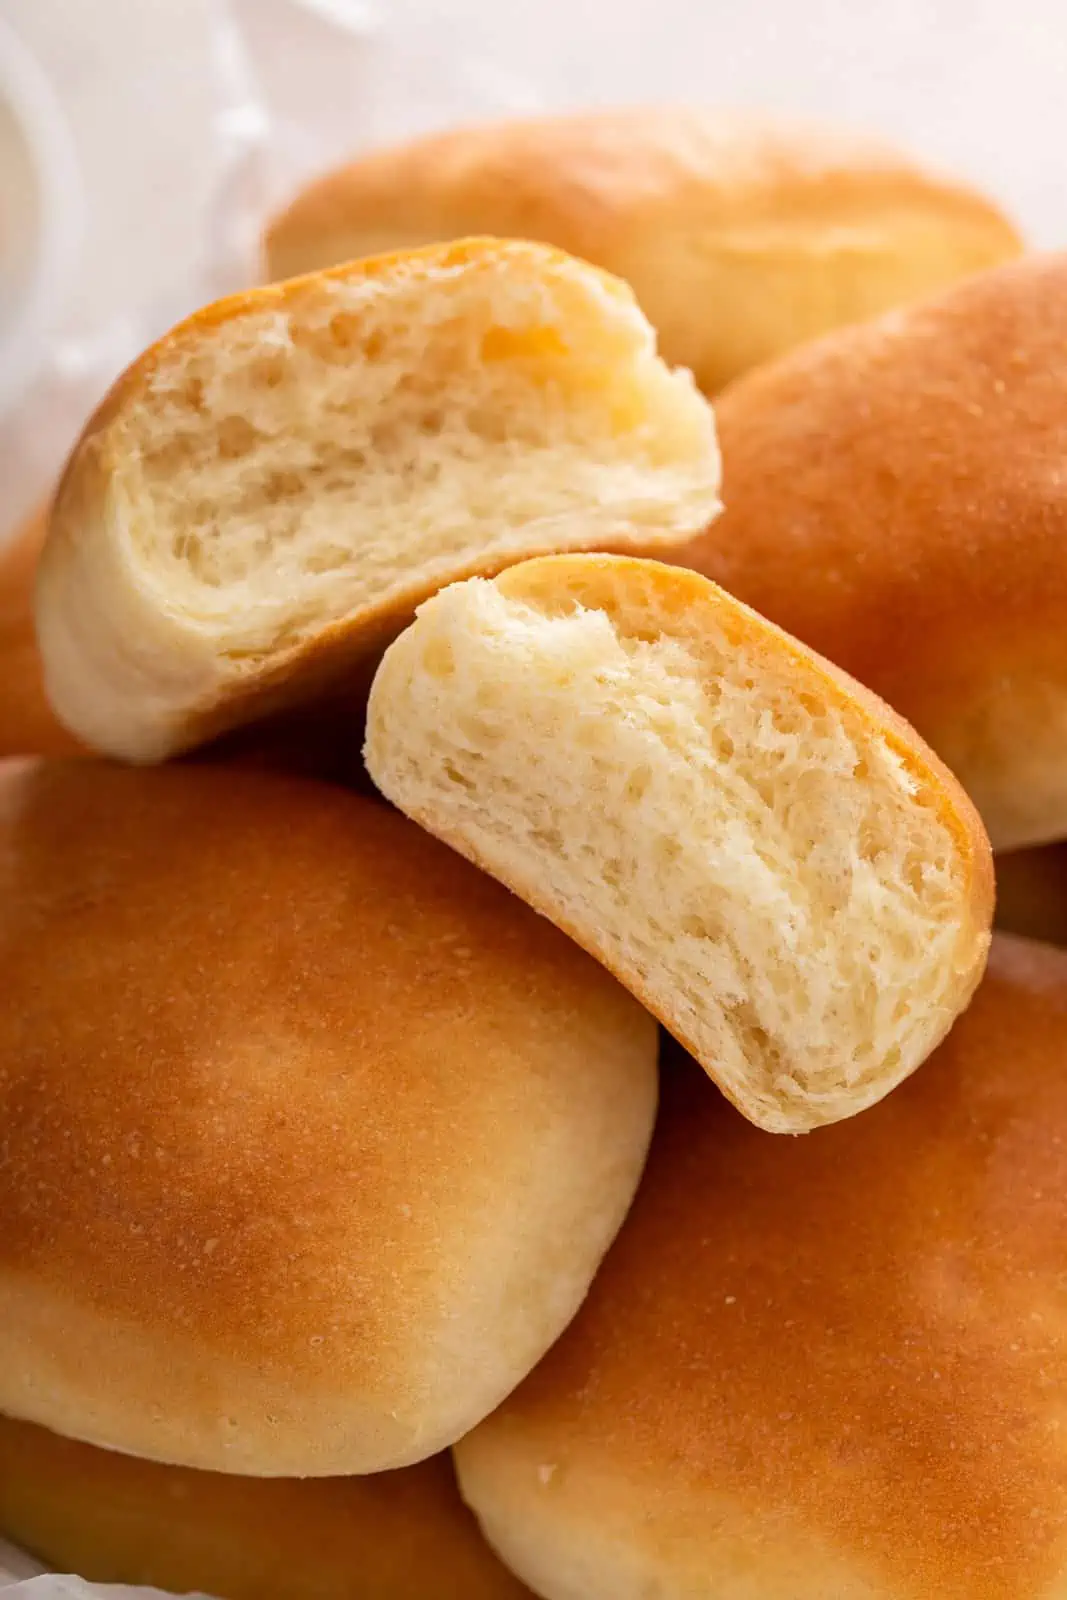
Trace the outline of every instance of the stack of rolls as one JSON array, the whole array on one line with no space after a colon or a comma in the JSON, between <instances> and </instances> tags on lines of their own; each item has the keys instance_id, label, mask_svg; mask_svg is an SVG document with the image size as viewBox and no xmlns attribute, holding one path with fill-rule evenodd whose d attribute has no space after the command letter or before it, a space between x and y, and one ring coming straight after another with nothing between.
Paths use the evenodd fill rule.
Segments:
<instances>
[{"instance_id":1,"label":"stack of rolls","mask_svg":"<svg viewBox=\"0 0 1067 1600\"><path fill-rule=\"evenodd\" d=\"M368 1570L382 1596L450 1595L509 1596L519 1589L482 1547L441 1455L525 1376L573 1316L631 1200L644 1160L656 1108L656 1026L609 975L485 876L386 808L334 786L235 768L192 766L146 771L86 762L9 762L0 772L0 1127L0 1303L0 1408L11 1420L0 1453L0 1526L40 1556L99 1579L133 1579L239 1597L286 1592L268 1579L277 1559L289 1568L289 1592L355 1597ZM277 1507L276 1543L247 1548L247 1530ZM218 1474L306 1481L233 1487Z\"/></svg>"},{"instance_id":2,"label":"stack of rolls","mask_svg":"<svg viewBox=\"0 0 1067 1600\"><path fill-rule=\"evenodd\" d=\"M1055 1392L1066 1369L1066 953L992 931L994 856L1067 839L1067 769L1060 758L1058 320L1067 266L1029 256L994 205L875 144L819 129L647 111L470 130L370 158L312 187L267 232L270 283L198 312L133 363L88 422L49 505L13 552L0 592L8 685L0 719L0 1533L60 1571L243 1600L1051 1600L1067 1582L1067 1494ZM1053 896L1026 895L1007 921L1056 929Z\"/></svg>"}]
</instances>

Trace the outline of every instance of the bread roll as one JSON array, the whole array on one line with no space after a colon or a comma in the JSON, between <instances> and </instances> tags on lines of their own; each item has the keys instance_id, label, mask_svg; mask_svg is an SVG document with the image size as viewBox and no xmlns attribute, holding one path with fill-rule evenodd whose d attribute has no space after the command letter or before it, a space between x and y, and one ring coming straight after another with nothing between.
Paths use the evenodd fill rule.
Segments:
<instances>
[{"instance_id":1,"label":"bread roll","mask_svg":"<svg viewBox=\"0 0 1067 1600\"><path fill-rule=\"evenodd\" d=\"M744 1115L773 1132L797 1132L850 1115L877 1101L921 1062L969 999L984 964L993 904L988 842L965 794L914 733L875 698L706 580L657 563L579 555L524 563L493 581L472 580L436 596L386 654L369 697L366 760L377 786L403 811L504 882L604 962L695 1055Z\"/></svg>"},{"instance_id":2,"label":"bread roll","mask_svg":"<svg viewBox=\"0 0 1067 1600\"><path fill-rule=\"evenodd\" d=\"M1030 258L974 280L921 307L831 337L745 380L723 396L716 411L726 466L726 515L681 557L866 683L912 722L951 767L977 803L997 850L1067 836L1067 636L1061 623L1067 603L1067 424L1063 354L1067 339L1067 255Z\"/></svg>"},{"instance_id":3,"label":"bread roll","mask_svg":"<svg viewBox=\"0 0 1067 1600\"><path fill-rule=\"evenodd\" d=\"M92 754L60 725L45 696L33 618L33 592L38 561L47 526L47 507L42 507L8 543L0 541L0 758L30 755L67 757ZM352 731L362 720L369 674L361 685L358 674L342 696L287 710L252 726L239 729L194 752L197 759L241 764L367 788L366 777Z\"/></svg>"},{"instance_id":4,"label":"bread roll","mask_svg":"<svg viewBox=\"0 0 1067 1600\"><path fill-rule=\"evenodd\" d=\"M1059 945L1067 945L1067 842L999 854L995 859L996 893L996 925L1004 930Z\"/></svg>"},{"instance_id":5,"label":"bread roll","mask_svg":"<svg viewBox=\"0 0 1067 1600\"><path fill-rule=\"evenodd\" d=\"M0 543L0 759L25 755L71 757L93 754L59 723L45 695L33 619L33 594L37 567L47 525L47 505L27 521L10 543ZM353 727L361 725L370 672L346 685L344 694L287 710L254 725L238 729L193 752L197 759L240 764L367 788L357 745L353 748Z\"/></svg>"},{"instance_id":6,"label":"bread roll","mask_svg":"<svg viewBox=\"0 0 1067 1600\"><path fill-rule=\"evenodd\" d=\"M222 301L177 327L129 368L90 421L60 484L38 581L37 618L48 693L64 723L101 752L144 763L160 759L283 706L311 699L356 670L408 621L416 603L446 582L549 550L681 544L716 513L719 469L711 412L686 373L671 373L655 353L654 336L624 285L545 246L480 240L373 260Z\"/></svg>"},{"instance_id":7,"label":"bread roll","mask_svg":"<svg viewBox=\"0 0 1067 1600\"><path fill-rule=\"evenodd\" d=\"M43 506L9 537L0 538L0 758L22 755L73 755L80 749L76 740L59 724L46 699L33 622L33 587L39 553L44 540L47 511Z\"/></svg>"},{"instance_id":8,"label":"bread roll","mask_svg":"<svg viewBox=\"0 0 1067 1600\"><path fill-rule=\"evenodd\" d=\"M653 1021L593 962L499 887L380 804L322 786L232 768L174 767L163 771L12 763L0 776L0 1409L78 1439L160 1461L263 1476L320 1476L376 1471L421 1460L451 1443L497 1404L539 1358L573 1315L634 1193L655 1114L657 1041Z\"/></svg>"},{"instance_id":9,"label":"bread roll","mask_svg":"<svg viewBox=\"0 0 1067 1600\"><path fill-rule=\"evenodd\" d=\"M803 340L929 292L1020 253L1018 232L990 201L956 181L929 172L890 146L843 130L713 110L649 108L595 111L460 129L371 154L313 183L274 221L265 238L268 275L285 277L375 251L482 233L547 240L628 280L661 338L666 358L691 368L707 392Z\"/></svg>"},{"instance_id":10,"label":"bread roll","mask_svg":"<svg viewBox=\"0 0 1067 1600\"><path fill-rule=\"evenodd\" d=\"M46 1430L0 1417L0 1531L51 1568L103 1583L145 1584L182 1594L192 1590L227 1600L518 1600L530 1593L493 1556L459 1497L447 1455L390 1473L353 1478L267 1481L158 1465L72 1442Z\"/></svg>"},{"instance_id":11,"label":"bread roll","mask_svg":"<svg viewBox=\"0 0 1067 1600\"><path fill-rule=\"evenodd\" d=\"M629 1219L571 1330L504 1407L456 1448L461 1486L494 1546L544 1600L945 1600L1052 1600L1067 1587L1067 1478L1061 1402L1067 1379L1067 1191L1062 1178L1067 1119L1067 953L1002 939L972 1006L931 1061L895 1095L868 1114L803 1141L766 1140L705 1089L687 1063L664 1075L663 1108L645 1180Z\"/></svg>"}]
</instances>

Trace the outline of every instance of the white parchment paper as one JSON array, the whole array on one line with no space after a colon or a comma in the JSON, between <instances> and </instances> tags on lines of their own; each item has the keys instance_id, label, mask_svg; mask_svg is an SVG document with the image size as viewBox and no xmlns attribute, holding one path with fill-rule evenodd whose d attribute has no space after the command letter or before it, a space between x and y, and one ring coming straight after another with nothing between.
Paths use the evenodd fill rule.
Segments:
<instances>
[{"instance_id":1,"label":"white parchment paper","mask_svg":"<svg viewBox=\"0 0 1067 1600\"><path fill-rule=\"evenodd\" d=\"M149 1588L89 1584L73 1575L46 1574L40 1565L0 1539L0 1588L6 1600L64 1600L92 1600L92 1596L104 1600L108 1597L125 1600L154 1600L162 1592ZM206 1596L194 1596L191 1600L209 1600Z\"/></svg>"},{"instance_id":2,"label":"white parchment paper","mask_svg":"<svg viewBox=\"0 0 1067 1600\"><path fill-rule=\"evenodd\" d=\"M71 1600L88 1600L92 1597L121 1597L125 1600L155 1600L161 1591L139 1587L92 1585L72 1575L46 1574L40 1565L0 1539L0 1588L6 1600ZM207 1596L194 1596L191 1600L207 1600Z\"/></svg>"}]
</instances>

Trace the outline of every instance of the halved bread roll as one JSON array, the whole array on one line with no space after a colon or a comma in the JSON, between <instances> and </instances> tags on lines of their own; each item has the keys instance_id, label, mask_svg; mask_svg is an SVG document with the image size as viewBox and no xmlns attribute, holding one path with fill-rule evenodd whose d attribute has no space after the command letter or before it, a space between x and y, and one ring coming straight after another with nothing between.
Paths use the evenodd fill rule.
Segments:
<instances>
[{"instance_id":1,"label":"halved bread roll","mask_svg":"<svg viewBox=\"0 0 1067 1600\"><path fill-rule=\"evenodd\" d=\"M75 1442L38 1427L0 1416L0 1532L55 1571L76 1573L94 1583L150 1585L175 1594L199 1593L223 1600L430 1600L521 1600L530 1593L494 1556L460 1498L447 1454L389 1473L342 1478L266 1480L160 1465Z\"/></svg>"},{"instance_id":2,"label":"halved bread roll","mask_svg":"<svg viewBox=\"0 0 1067 1600\"><path fill-rule=\"evenodd\" d=\"M666 357L691 368L710 394L740 373L840 324L861 320L1020 253L1018 232L991 200L951 177L930 171L891 145L846 129L716 109L666 106L590 111L461 128L368 154L310 184L270 226L265 241L266 271L280 278L378 250L484 233L545 240L596 263L628 281L659 333Z\"/></svg>"},{"instance_id":3,"label":"halved bread roll","mask_svg":"<svg viewBox=\"0 0 1067 1600\"><path fill-rule=\"evenodd\" d=\"M768 1130L795 1132L850 1115L877 1101L924 1059L968 1001L984 966L992 907L992 861L981 823L962 790L912 730L873 696L702 577L651 562L580 555L547 558L450 588L429 602L384 657L370 696L366 757L375 784L403 811L507 884L604 962L696 1056L741 1111Z\"/></svg>"},{"instance_id":4,"label":"halved bread roll","mask_svg":"<svg viewBox=\"0 0 1067 1600\"><path fill-rule=\"evenodd\" d=\"M656 1111L658 1032L652 1019L595 963L501 888L382 804L321 785L231 768L177 766L147 771L89 762L0 765L0 1410L100 1446L175 1464L261 1476L333 1476L406 1466L447 1447L492 1409L536 1362L574 1314L635 1193Z\"/></svg>"},{"instance_id":5,"label":"halved bread roll","mask_svg":"<svg viewBox=\"0 0 1067 1600\"><path fill-rule=\"evenodd\" d=\"M222 301L184 322L132 365L88 424L59 487L38 580L37 621L48 693L63 722L98 750L137 761L160 759L280 707L313 697L372 657L408 621L416 603L448 581L549 550L677 546L716 514L719 467L712 414L687 373L672 373L657 356L652 332L625 285L546 246L479 240L367 261Z\"/></svg>"},{"instance_id":6,"label":"halved bread roll","mask_svg":"<svg viewBox=\"0 0 1067 1600\"><path fill-rule=\"evenodd\" d=\"M0 544L0 759L20 756L91 757L94 753L69 733L57 719L45 695L33 617L33 596L37 567L47 528L46 506L26 521L9 542ZM190 759L234 763L342 783L347 787L367 787L366 775L351 736L352 720L362 716L369 676L361 685L358 675L341 695L284 711L257 724L235 730L198 749Z\"/></svg>"},{"instance_id":7,"label":"halved bread roll","mask_svg":"<svg viewBox=\"0 0 1067 1600\"><path fill-rule=\"evenodd\" d=\"M803 1141L763 1139L704 1089L689 1062L666 1064L661 1114L645 1178L629 1218L572 1327L520 1390L455 1449L461 1486L494 1546L543 1600L1054 1600L1067 1593L1067 1446L1062 1417L1067 1375L1067 1187L1062 1179L1067 1122L1067 953L999 938L972 1008L921 1072L873 1112Z\"/></svg>"}]
</instances>

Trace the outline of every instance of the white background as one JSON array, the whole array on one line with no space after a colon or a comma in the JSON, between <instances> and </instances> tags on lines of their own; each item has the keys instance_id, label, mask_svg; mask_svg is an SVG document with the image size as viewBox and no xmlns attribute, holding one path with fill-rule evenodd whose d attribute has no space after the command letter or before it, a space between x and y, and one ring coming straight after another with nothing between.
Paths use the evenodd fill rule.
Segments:
<instances>
[{"instance_id":1,"label":"white background","mask_svg":"<svg viewBox=\"0 0 1067 1600\"><path fill-rule=\"evenodd\" d=\"M87 222L44 376L0 433L0 537L48 488L84 416L119 368L178 317L254 276L252 245L264 213L305 175L371 143L477 117L592 104L681 100L812 114L888 135L924 158L985 186L1013 212L1034 245L1067 245L1067 0L671 0L0 0L0 16L21 34L54 84L76 142ZM346 30L320 13L369 12L371 27ZM220 50L218 20L238 21L242 50ZM241 88L249 66L253 93Z\"/></svg>"},{"instance_id":2,"label":"white background","mask_svg":"<svg viewBox=\"0 0 1067 1600\"><path fill-rule=\"evenodd\" d=\"M283 57L287 92L327 125L331 145L516 106L673 99L762 106L834 117L895 136L915 151L986 185L1014 211L1036 243L1067 244L1067 0L666 0L370 0L369 7L401 43L384 52L378 44L339 58L340 71L323 70L323 53ZM80 145L95 225L83 265L82 294L111 305L177 275L189 250L206 178L209 90L205 82L203 0L0 0L0 9L37 52L63 96ZM260 30L282 32L297 8L274 0L235 0L238 10L260 18Z\"/></svg>"}]
</instances>

